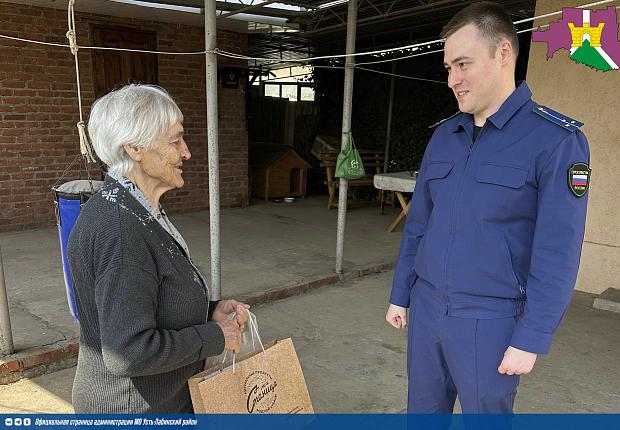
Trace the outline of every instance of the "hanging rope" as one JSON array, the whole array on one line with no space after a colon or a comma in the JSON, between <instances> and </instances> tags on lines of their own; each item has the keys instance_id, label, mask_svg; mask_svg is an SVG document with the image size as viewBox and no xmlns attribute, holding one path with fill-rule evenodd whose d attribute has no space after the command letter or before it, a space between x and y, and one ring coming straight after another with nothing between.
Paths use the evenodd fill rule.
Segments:
<instances>
[{"instance_id":1,"label":"hanging rope","mask_svg":"<svg viewBox=\"0 0 620 430\"><path fill-rule=\"evenodd\" d=\"M95 163L95 159L86 133L83 117L81 94L80 77L78 54L79 49L77 43L75 25L75 19L74 8L75 0L69 0L68 9L68 29L66 36L69 41L70 49L74 57L75 61L77 88L77 92L79 112L80 119L77 126L80 142L80 151L82 155L87 163ZM90 173L87 168L87 173L90 180Z\"/></svg>"}]
</instances>

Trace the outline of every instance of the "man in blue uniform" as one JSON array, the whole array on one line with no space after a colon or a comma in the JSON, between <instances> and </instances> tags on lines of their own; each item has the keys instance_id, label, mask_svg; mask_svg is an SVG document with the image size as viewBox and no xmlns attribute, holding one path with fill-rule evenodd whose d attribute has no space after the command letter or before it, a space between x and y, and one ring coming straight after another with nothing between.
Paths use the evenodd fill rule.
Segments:
<instances>
[{"instance_id":1,"label":"man in blue uniform","mask_svg":"<svg viewBox=\"0 0 620 430\"><path fill-rule=\"evenodd\" d=\"M460 112L444 121L436 129L423 158L401 244L386 320L397 329L408 325L408 368L409 384L408 411L414 413L452 413L457 393L464 413L512 413L519 376L531 372L538 354L548 353L555 332L569 304L577 274L584 231L590 173L588 144L578 122L533 102L526 82L515 83L514 76L519 41L510 17L500 5L480 1L459 12L444 28L445 46L444 62L448 73L448 83L458 102Z\"/></svg>"}]
</instances>

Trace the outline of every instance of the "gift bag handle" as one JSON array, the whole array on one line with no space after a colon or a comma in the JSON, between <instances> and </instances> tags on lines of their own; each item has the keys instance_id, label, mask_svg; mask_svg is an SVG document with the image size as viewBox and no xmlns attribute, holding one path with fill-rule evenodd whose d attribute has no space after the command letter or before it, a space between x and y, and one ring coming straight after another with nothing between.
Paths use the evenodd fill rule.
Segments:
<instances>
[{"instance_id":1,"label":"gift bag handle","mask_svg":"<svg viewBox=\"0 0 620 430\"><path fill-rule=\"evenodd\" d=\"M256 320L256 316L248 310L248 320L250 324L249 326L252 342L252 349L255 350L254 331L262 350L265 356L267 356L264 346L259 334ZM235 351L232 354L232 366L233 374L235 373L236 355ZM236 318L236 312L232 312L227 319L231 320ZM225 350L224 356L222 360L222 364L224 364L227 358L228 350Z\"/></svg>"}]
</instances>

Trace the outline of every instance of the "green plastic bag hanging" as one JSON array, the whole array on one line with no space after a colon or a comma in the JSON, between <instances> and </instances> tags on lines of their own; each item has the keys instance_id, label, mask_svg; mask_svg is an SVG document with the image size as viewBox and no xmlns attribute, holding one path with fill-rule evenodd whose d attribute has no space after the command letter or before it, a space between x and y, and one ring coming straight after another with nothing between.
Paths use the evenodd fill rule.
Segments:
<instances>
[{"instance_id":1,"label":"green plastic bag hanging","mask_svg":"<svg viewBox=\"0 0 620 430\"><path fill-rule=\"evenodd\" d=\"M346 148L339 153L336 164L335 175L337 177L349 180L358 179L365 176L365 172L361 156L356 148L353 140L352 133L348 133L348 142Z\"/></svg>"}]
</instances>

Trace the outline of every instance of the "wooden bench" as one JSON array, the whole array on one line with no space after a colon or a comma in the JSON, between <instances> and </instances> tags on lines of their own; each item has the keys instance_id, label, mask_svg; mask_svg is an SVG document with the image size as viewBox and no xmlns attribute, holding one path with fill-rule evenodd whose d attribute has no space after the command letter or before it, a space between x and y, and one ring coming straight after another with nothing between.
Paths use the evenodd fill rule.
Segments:
<instances>
[{"instance_id":1,"label":"wooden bench","mask_svg":"<svg viewBox=\"0 0 620 430\"><path fill-rule=\"evenodd\" d=\"M380 150L358 149L366 172L366 176L362 178L348 181L348 185L349 189L357 187L369 187L374 191L373 180L373 176L382 172L384 159L384 152ZM336 191L340 184L340 179L334 176L337 157L340 151L328 151L319 153L320 166L326 170L326 183L328 187L329 196L328 201L328 210L338 206ZM351 204L356 205L365 204L359 201L356 201Z\"/></svg>"}]
</instances>

